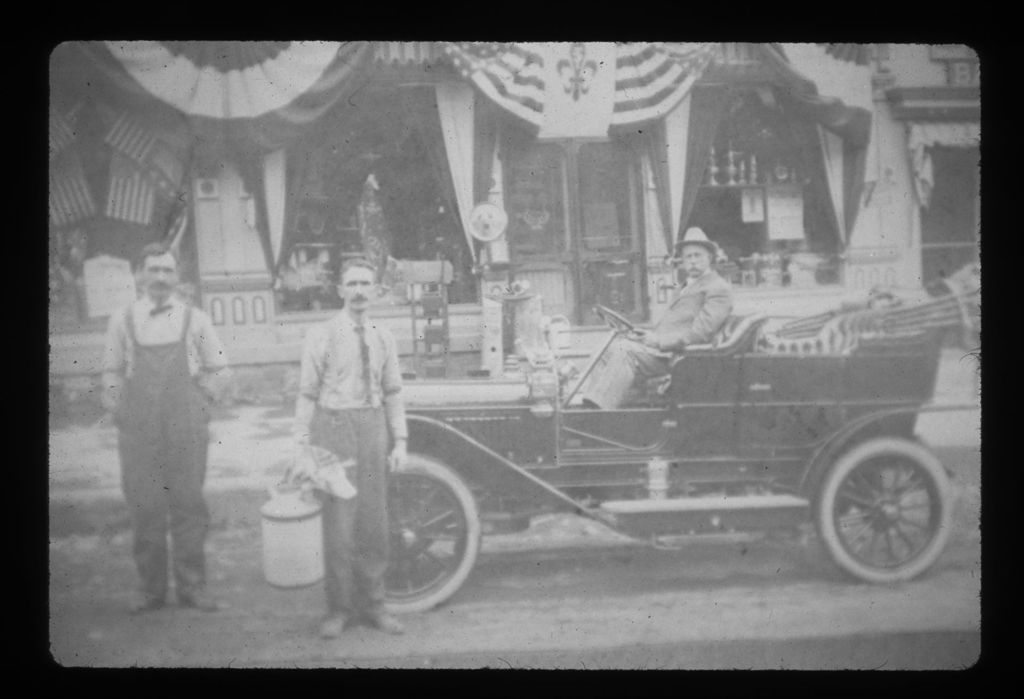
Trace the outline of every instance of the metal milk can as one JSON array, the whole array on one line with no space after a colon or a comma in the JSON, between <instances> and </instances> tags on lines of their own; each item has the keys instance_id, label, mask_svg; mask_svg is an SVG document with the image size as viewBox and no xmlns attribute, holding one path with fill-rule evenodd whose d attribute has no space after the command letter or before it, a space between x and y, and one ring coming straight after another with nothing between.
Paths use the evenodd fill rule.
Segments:
<instances>
[{"instance_id":1,"label":"metal milk can","mask_svg":"<svg viewBox=\"0 0 1024 699\"><path fill-rule=\"evenodd\" d=\"M321 519L321 504L313 494L300 488L275 486L269 489L270 500L261 507L262 523L263 565L264 575L268 583L277 587L290 588L306 586L317 582L324 577L323 538Z\"/></svg>"}]
</instances>

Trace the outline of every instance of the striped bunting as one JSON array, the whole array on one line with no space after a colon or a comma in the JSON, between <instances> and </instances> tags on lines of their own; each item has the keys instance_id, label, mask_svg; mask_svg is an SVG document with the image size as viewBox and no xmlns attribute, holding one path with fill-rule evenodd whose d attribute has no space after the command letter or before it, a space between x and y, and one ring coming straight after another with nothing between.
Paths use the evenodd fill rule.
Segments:
<instances>
[{"instance_id":1,"label":"striped bunting","mask_svg":"<svg viewBox=\"0 0 1024 699\"><path fill-rule=\"evenodd\" d=\"M157 140L156 134L141 124L138 120L127 112L123 112L117 119L105 137L104 141L139 164L145 164L148 155Z\"/></svg>"},{"instance_id":2,"label":"striped bunting","mask_svg":"<svg viewBox=\"0 0 1024 699\"><path fill-rule=\"evenodd\" d=\"M674 108L686 95L715 55L717 45L712 43L660 44L642 43L619 44L616 63L615 100L611 123L613 127L646 121L662 117Z\"/></svg>"},{"instance_id":3,"label":"striped bunting","mask_svg":"<svg viewBox=\"0 0 1024 699\"><path fill-rule=\"evenodd\" d=\"M78 103L67 115L63 115L54 110L49 111L49 157L51 161L61 152L71 145L76 139L73 120L82 103Z\"/></svg>"},{"instance_id":4,"label":"striped bunting","mask_svg":"<svg viewBox=\"0 0 1024 699\"><path fill-rule=\"evenodd\" d=\"M58 226L67 225L94 216L96 209L81 163L77 157L69 158L59 169L51 168L49 179L49 214L51 223Z\"/></svg>"},{"instance_id":5,"label":"striped bunting","mask_svg":"<svg viewBox=\"0 0 1024 699\"><path fill-rule=\"evenodd\" d=\"M718 43L630 43L617 45L615 88L611 126L616 127L660 118L673 109L685 96L715 56ZM514 44L487 42L443 42L443 50L458 72L502 108L539 128L544 124L545 96L545 49L543 44Z\"/></svg>"},{"instance_id":6,"label":"striped bunting","mask_svg":"<svg viewBox=\"0 0 1024 699\"><path fill-rule=\"evenodd\" d=\"M544 57L526 45L509 44L490 42L444 42L443 49L459 73L501 107L539 128L543 120L545 96Z\"/></svg>"},{"instance_id":7,"label":"striped bunting","mask_svg":"<svg viewBox=\"0 0 1024 699\"><path fill-rule=\"evenodd\" d=\"M149 225L152 221L155 198L155 187L147 176L126 159L115 154L112 158L110 184L105 212L107 217L141 225Z\"/></svg>"}]
</instances>

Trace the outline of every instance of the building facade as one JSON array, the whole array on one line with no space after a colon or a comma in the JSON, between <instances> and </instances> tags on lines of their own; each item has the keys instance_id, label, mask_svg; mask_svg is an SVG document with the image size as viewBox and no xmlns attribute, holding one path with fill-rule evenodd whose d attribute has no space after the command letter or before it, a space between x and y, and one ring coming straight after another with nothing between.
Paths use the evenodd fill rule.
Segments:
<instances>
[{"instance_id":1,"label":"building facade","mask_svg":"<svg viewBox=\"0 0 1024 699\"><path fill-rule=\"evenodd\" d=\"M173 240L183 254L186 290L212 317L237 365L295 364L306 327L335 313L339 301L332 284L345 257L368 253L380 262L383 294L376 314L392 325L403 355L413 354L420 331L413 317L426 282L408 272L420 263L443 261L445 347L463 360L450 376L475 368L498 372L510 344L513 298L526 285L547 316L562 316L574 327L572 342L582 357L602 331L592 307L605 304L642 323L657 317L677 284L667 260L686 227L700 225L724 250L718 267L736 286L736 313L812 314L877 285L917 288L955 270L978 253L978 58L965 46L766 44L476 44L445 42L353 42L335 47L311 46L289 63L291 47L242 45L235 65L220 65L194 47L127 44L59 47L51 66L51 374L67 375L97 372L106 316L134 292L126 261L151 239ZM317 58L326 66L270 111L259 112L258 95L238 87L258 67L297 71ZM183 96L187 76L150 85L131 71L169 50L163 65L202 65L230 76L207 101L231 113L206 112L196 96L215 89L200 80ZM507 223L498 236L480 222L494 212Z\"/></svg>"}]
</instances>

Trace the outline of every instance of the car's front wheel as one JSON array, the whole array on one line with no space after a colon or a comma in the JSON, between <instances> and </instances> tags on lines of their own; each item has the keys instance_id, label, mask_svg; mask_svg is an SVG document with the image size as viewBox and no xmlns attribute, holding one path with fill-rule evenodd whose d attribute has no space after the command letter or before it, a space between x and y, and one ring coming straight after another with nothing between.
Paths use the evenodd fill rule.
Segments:
<instances>
[{"instance_id":1,"label":"car's front wheel","mask_svg":"<svg viewBox=\"0 0 1024 699\"><path fill-rule=\"evenodd\" d=\"M479 550L481 530L477 507L473 495L462 479L448 467L423 455L409 454L407 466L389 477L388 500L390 538L390 561L385 577L387 606L396 613L425 611L449 599L466 580L475 562Z\"/></svg>"},{"instance_id":2,"label":"car's front wheel","mask_svg":"<svg viewBox=\"0 0 1024 699\"><path fill-rule=\"evenodd\" d=\"M933 564L941 553L950 535L952 508L951 488L945 470L935 456L919 443L900 438L887 437L868 440L854 447L839 457L826 474L817 499L816 522L819 534L833 561L843 570L865 581L883 583L908 580L922 573Z\"/></svg>"}]
</instances>

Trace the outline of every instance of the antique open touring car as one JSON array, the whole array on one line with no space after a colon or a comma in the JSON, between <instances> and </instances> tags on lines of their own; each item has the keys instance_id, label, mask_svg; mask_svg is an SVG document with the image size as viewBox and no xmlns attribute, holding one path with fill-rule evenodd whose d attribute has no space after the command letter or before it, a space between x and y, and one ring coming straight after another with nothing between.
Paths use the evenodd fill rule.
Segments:
<instances>
[{"instance_id":1,"label":"antique open touring car","mask_svg":"<svg viewBox=\"0 0 1024 699\"><path fill-rule=\"evenodd\" d=\"M630 323L607 308L599 311L612 328L603 347L575 377L546 359L533 362L519 379L448 381L432 389L445 392L444 406L416 399L417 394L432 395L409 381L410 465L393 476L389 484L392 560L387 575L388 601L395 611L424 611L450 598L467 579L479 552L482 531L527 525L531 516L563 510L594 518L627 535L652 542L664 537L717 532L792 529L810 521L834 563L857 579L882 583L907 580L926 571L941 553L950 533L952 500L948 471L914 434L918 414L931 408L944 327L969 322L977 304L976 289L917 304L842 311L780 324L762 315L730 319L711 345L690 348L672 361L670 375L638 387L630 406L614 410L586 409L576 403L578 392L611 340L632 330Z\"/></svg>"}]
</instances>

